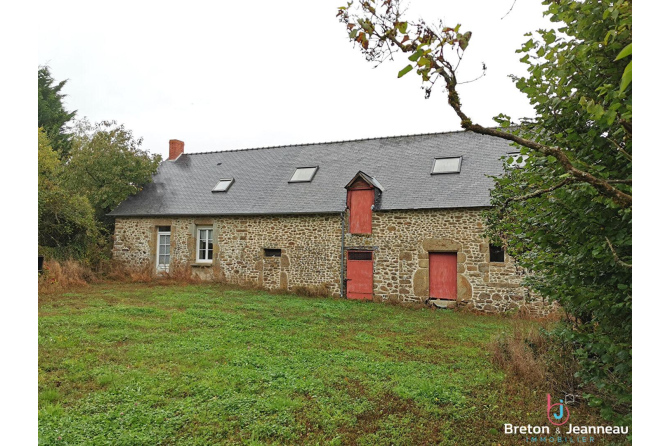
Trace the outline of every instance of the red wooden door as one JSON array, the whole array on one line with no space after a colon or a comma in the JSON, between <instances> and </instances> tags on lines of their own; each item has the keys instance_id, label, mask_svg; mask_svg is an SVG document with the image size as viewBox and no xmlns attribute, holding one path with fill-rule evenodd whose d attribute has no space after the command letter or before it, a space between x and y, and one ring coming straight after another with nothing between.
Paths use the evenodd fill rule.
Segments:
<instances>
[{"instance_id":1,"label":"red wooden door","mask_svg":"<svg viewBox=\"0 0 670 446\"><path fill-rule=\"evenodd\" d=\"M457 257L456 253L429 253L429 294L431 298L456 300L457 296Z\"/></svg>"},{"instance_id":2,"label":"red wooden door","mask_svg":"<svg viewBox=\"0 0 670 446\"><path fill-rule=\"evenodd\" d=\"M366 300L372 300L373 292L373 260L371 251L349 251L347 258L347 298L351 299Z\"/></svg>"},{"instance_id":3,"label":"red wooden door","mask_svg":"<svg viewBox=\"0 0 670 446\"><path fill-rule=\"evenodd\" d=\"M374 203L374 189L352 189L348 191L349 197L350 219L350 233L355 234L372 234L372 207Z\"/></svg>"}]
</instances>

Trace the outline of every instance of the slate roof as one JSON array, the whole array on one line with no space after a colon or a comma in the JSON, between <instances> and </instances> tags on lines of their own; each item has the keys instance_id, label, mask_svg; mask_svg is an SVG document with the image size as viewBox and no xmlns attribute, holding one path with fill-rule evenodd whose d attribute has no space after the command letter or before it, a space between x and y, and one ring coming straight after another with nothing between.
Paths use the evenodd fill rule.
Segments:
<instances>
[{"instance_id":1,"label":"slate roof","mask_svg":"<svg viewBox=\"0 0 670 446\"><path fill-rule=\"evenodd\" d=\"M360 170L373 177L383 186L380 210L395 210L484 207L489 205L489 190L494 183L486 175L500 175L503 171L501 157L515 151L507 141L470 132L451 132L312 144L200 153L185 153L175 160L162 162L152 182L136 195L130 197L111 212L110 216L194 216L320 213L338 213L345 209L346 201L345 186ZM430 175L434 158L463 156L460 173ZM313 180L308 183L288 183L296 167L320 166ZM235 178L228 192L211 192L221 178Z\"/></svg>"}]
</instances>

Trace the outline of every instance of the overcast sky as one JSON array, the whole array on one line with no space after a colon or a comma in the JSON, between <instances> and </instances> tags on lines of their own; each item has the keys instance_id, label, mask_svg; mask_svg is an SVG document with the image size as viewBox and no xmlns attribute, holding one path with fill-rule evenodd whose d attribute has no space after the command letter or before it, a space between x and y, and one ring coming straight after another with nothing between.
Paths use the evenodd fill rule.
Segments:
<instances>
[{"instance_id":1,"label":"overcast sky","mask_svg":"<svg viewBox=\"0 0 670 446\"><path fill-rule=\"evenodd\" d=\"M412 73L398 80L396 73L408 63L404 55L375 69L350 43L343 27L334 16L344 0L253 1L249 2L123 2L43 2L39 16L38 63L49 65L56 80L68 79L66 107L91 120L117 120L144 140L143 148L167 157L168 139L183 139L186 152L207 151L457 130L460 122L446 103L446 95L436 89L429 100L424 100L419 77ZM542 16L541 0L518 0L509 14L514 0L445 1L415 0L408 4L410 17L422 17L431 23L442 17L447 25L462 24L462 30L474 32L458 75L461 82L479 76L482 62L488 66L486 77L460 87L464 110L482 125L493 125L492 117L503 111L515 118L532 115L532 109L507 75L525 73L516 51L527 38L523 33L550 25Z\"/></svg>"}]
</instances>

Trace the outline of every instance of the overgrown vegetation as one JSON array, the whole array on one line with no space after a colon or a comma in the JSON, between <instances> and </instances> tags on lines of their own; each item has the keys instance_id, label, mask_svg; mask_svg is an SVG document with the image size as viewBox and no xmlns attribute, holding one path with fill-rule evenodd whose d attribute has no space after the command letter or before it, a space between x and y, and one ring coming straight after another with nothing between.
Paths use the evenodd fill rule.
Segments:
<instances>
[{"instance_id":1,"label":"overgrown vegetation","mask_svg":"<svg viewBox=\"0 0 670 446\"><path fill-rule=\"evenodd\" d=\"M109 259L113 222L105 215L129 196L141 190L142 186L150 181L160 162L160 155L152 155L141 149L142 138L136 139L130 131L112 121L92 124L85 118L72 123L75 113L66 111L63 104L64 96L61 91L67 81L55 82L47 66L38 69L39 114L38 119L39 219L38 242L40 254L49 259L69 260L74 259L97 269L103 268Z\"/></svg>"},{"instance_id":2,"label":"overgrown vegetation","mask_svg":"<svg viewBox=\"0 0 670 446\"><path fill-rule=\"evenodd\" d=\"M126 198L139 192L145 184L151 182L152 176L156 171L161 160L160 155L149 153L141 149L142 138L135 138L131 131L113 121L104 121L93 125L85 118L76 122L72 140L72 150L68 162L66 179L71 189L75 188L85 195L93 208L97 219L108 233L113 227L113 220L105 216Z\"/></svg>"},{"instance_id":3,"label":"overgrown vegetation","mask_svg":"<svg viewBox=\"0 0 670 446\"><path fill-rule=\"evenodd\" d=\"M564 25L557 31L539 31L519 51L528 67L528 75L517 80L517 87L528 96L538 116L514 130L515 134L551 147L563 147L572 164L590 172L622 194L630 196L630 204L604 193L592 184L570 174L556 158L521 146L521 153L528 156L525 167L511 169L506 176L497 180L492 195L493 210L488 215L489 235L503 241L518 262L532 273L525 282L541 294L561 303L569 318L551 334L570 345L581 366L578 375L585 387L581 391L591 404L601 407L604 417L627 424L631 422L632 398L632 88L624 82L628 61L616 59L632 43L631 4L627 2L588 2L561 2L549 4L547 13L553 21ZM509 125L507 118L500 122Z\"/></svg>"},{"instance_id":4,"label":"overgrown vegetation","mask_svg":"<svg viewBox=\"0 0 670 446\"><path fill-rule=\"evenodd\" d=\"M64 171L63 164L56 151L52 148L45 132L40 128L38 133L38 245L41 254L50 258L87 260L93 256L102 240L99 228L94 216L94 211L87 198L64 184Z\"/></svg>"},{"instance_id":5,"label":"overgrown vegetation","mask_svg":"<svg viewBox=\"0 0 670 446\"><path fill-rule=\"evenodd\" d=\"M176 266L168 273L164 273L159 276L152 274L152 270L149 266L142 268L130 268L120 262L109 260L100 263L93 268L87 264L72 259L58 260L52 258L44 262L43 270L38 279L38 289L41 294L46 294L64 292L73 292L92 284L113 283L151 283L165 285L174 285L197 284L202 282L198 275L193 275L187 266ZM254 286L245 286L250 289ZM318 294L308 294L313 296Z\"/></svg>"},{"instance_id":6,"label":"overgrown vegetation","mask_svg":"<svg viewBox=\"0 0 670 446\"><path fill-rule=\"evenodd\" d=\"M632 92L632 8L631 1L545 0L546 13L557 28L536 31L518 52L522 54L521 62L528 65L528 75L515 80L520 91L527 95L536 112L536 116L515 124L505 114L496 117L502 128L487 128L472 122L458 94L457 71L473 33L461 31L461 26L407 21L400 0L360 0L339 8L338 17L369 62L383 63L395 53L408 53L409 64L398 72L399 78L414 71L422 78L427 99L436 83L441 82L447 93L446 101L460 119L463 129L507 140L516 145L521 155L509 158L508 163L520 163L497 180L492 196L493 210L487 215L488 233L493 242L504 244L519 264L530 272L525 283L545 297L559 302L567 312L567 322L551 334L556 342L569 344L581 366L578 373L585 397L609 419L628 424L631 420L632 374Z\"/></svg>"},{"instance_id":7,"label":"overgrown vegetation","mask_svg":"<svg viewBox=\"0 0 670 446\"><path fill-rule=\"evenodd\" d=\"M572 344L550 334L557 324L546 320L531 324L525 323L521 320L514 319L506 330L497 335L491 345L492 361L508 374L511 379L532 389L543 388L550 394L563 396L572 395L579 403L582 383L575 377L580 368L574 353Z\"/></svg>"},{"instance_id":8,"label":"overgrown vegetation","mask_svg":"<svg viewBox=\"0 0 670 446\"><path fill-rule=\"evenodd\" d=\"M498 333L515 329L532 330L538 323L513 318L375 304L337 299L292 296L213 285L165 286L156 283L96 284L69 293L52 293L40 295L39 342L39 432L41 444L196 445L223 444L327 444L392 445L443 444L447 445L518 444L523 438L503 434L503 423L544 425L546 421L546 392L544 386L531 388L493 363L489 345ZM571 409L572 419L582 424L601 424L584 404ZM603 438L600 444L614 444L615 438Z\"/></svg>"}]
</instances>

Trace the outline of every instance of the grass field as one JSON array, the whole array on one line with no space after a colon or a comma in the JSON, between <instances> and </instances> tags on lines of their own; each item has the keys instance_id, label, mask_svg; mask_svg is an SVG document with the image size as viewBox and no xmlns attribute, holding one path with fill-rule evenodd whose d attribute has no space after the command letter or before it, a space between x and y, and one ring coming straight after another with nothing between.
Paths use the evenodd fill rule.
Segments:
<instances>
[{"instance_id":1,"label":"grass field","mask_svg":"<svg viewBox=\"0 0 670 446\"><path fill-rule=\"evenodd\" d=\"M227 288L217 285L98 284L73 292L40 295L39 336L39 432L41 444L195 445L222 444L358 444L362 445L483 444L520 444L522 438L503 435L503 423L546 425L546 389L516 389L490 361L488 347L493 336L510 329L513 319L448 311L410 308L337 299L301 297Z\"/></svg>"}]
</instances>

